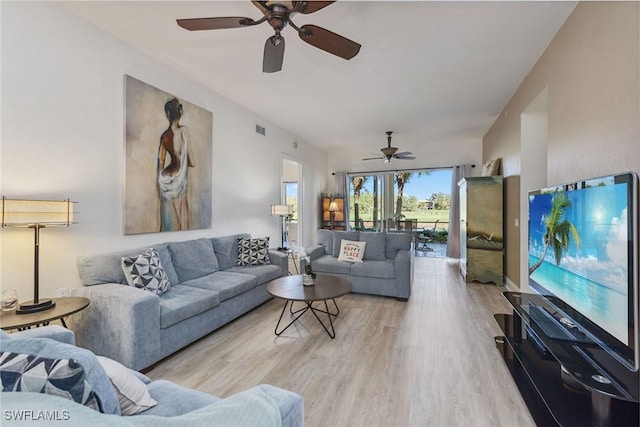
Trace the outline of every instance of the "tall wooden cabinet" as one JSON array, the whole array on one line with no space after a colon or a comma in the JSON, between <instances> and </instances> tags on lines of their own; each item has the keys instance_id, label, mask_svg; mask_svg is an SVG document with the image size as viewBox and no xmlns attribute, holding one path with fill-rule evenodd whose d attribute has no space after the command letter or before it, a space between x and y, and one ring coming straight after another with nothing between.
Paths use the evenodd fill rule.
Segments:
<instances>
[{"instance_id":1,"label":"tall wooden cabinet","mask_svg":"<svg viewBox=\"0 0 640 427\"><path fill-rule=\"evenodd\" d=\"M320 228L327 229L331 229L332 227L336 230L346 230L345 213L344 205L345 201L344 197L340 196L326 194L322 194L321 197L320 210L321 208L320 217ZM334 212L333 225L331 219L330 204L333 199L336 203L338 210Z\"/></svg>"},{"instance_id":2,"label":"tall wooden cabinet","mask_svg":"<svg viewBox=\"0 0 640 427\"><path fill-rule=\"evenodd\" d=\"M460 271L466 282L477 281L483 283L493 282L500 285L504 284L503 265L504 238L503 215L503 176L464 178L458 182L460 201Z\"/></svg>"}]
</instances>

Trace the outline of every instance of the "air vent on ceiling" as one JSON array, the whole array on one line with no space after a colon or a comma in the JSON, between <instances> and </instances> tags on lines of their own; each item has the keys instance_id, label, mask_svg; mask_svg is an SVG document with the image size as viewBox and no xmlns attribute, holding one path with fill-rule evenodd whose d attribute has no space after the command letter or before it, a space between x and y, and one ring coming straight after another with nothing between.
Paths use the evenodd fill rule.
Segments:
<instances>
[{"instance_id":1,"label":"air vent on ceiling","mask_svg":"<svg viewBox=\"0 0 640 427\"><path fill-rule=\"evenodd\" d=\"M262 126L258 124L256 124L256 133L258 133L264 136L266 135L266 131L265 127Z\"/></svg>"}]
</instances>

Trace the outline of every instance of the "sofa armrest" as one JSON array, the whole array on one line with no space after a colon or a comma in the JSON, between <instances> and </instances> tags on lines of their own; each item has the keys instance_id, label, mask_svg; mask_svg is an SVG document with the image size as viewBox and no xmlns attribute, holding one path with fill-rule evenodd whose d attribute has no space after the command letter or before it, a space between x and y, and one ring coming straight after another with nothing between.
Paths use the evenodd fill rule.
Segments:
<instances>
[{"instance_id":1,"label":"sofa armrest","mask_svg":"<svg viewBox=\"0 0 640 427\"><path fill-rule=\"evenodd\" d=\"M72 324L78 345L92 350L96 354L111 358L134 370L140 370L149 366L157 361L161 350L160 329L160 312L159 297L150 292L124 285L114 283L89 286L78 289L73 289L72 293L87 297L91 302L86 309L76 314Z\"/></svg>"},{"instance_id":2,"label":"sofa armrest","mask_svg":"<svg viewBox=\"0 0 640 427\"><path fill-rule=\"evenodd\" d=\"M398 288L398 298L409 298L411 294L412 277L412 270L411 265L412 259L410 250L403 249L399 250L394 260L394 265L396 281Z\"/></svg>"},{"instance_id":3,"label":"sofa armrest","mask_svg":"<svg viewBox=\"0 0 640 427\"><path fill-rule=\"evenodd\" d=\"M269 250L269 256L271 264L279 266L282 271L282 276L287 276L289 272L288 259L288 253L275 250Z\"/></svg>"},{"instance_id":4,"label":"sofa armrest","mask_svg":"<svg viewBox=\"0 0 640 427\"><path fill-rule=\"evenodd\" d=\"M269 396L275 403L278 407L280 411L282 423L282 427L298 427L304 425L304 402L302 397L296 393L268 384L261 384L256 387Z\"/></svg>"},{"instance_id":5,"label":"sofa armrest","mask_svg":"<svg viewBox=\"0 0 640 427\"><path fill-rule=\"evenodd\" d=\"M11 339L36 338L48 338L63 343L75 345L75 336L72 331L59 325L49 325L42 327L28 329L10 334Z\"/></svg>"}]
</instances>

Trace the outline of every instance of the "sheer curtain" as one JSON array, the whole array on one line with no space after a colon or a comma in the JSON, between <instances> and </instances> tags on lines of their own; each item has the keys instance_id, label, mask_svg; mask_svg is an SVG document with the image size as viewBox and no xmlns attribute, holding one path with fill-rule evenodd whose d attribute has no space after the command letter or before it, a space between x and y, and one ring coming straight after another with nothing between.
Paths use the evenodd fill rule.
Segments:
<instances>
[{"instance_id":1,"label":"sheer curtain","mask_svg":"<svg viewBox=\"0 0 640 427\"><path fill-rule=\"evenodd\" d=\"M447 257L455 258L459 258L460 254L460 219L458 182L463 178L469 176L470 165L459 165L452 168L450 213L449 222L448 242L447 247Z\"/></svg>"},{"instance_id":2,"label":"sheer curtain","mask_svg":"<svg viewBox=\"0 0 640 427\"><path fill-rule=\"evenodd\" d=\"M346 198L347 194L347 189L346 172L334 172L334 189L333 193L341 196Z\"/></svg>"}]
</instances>

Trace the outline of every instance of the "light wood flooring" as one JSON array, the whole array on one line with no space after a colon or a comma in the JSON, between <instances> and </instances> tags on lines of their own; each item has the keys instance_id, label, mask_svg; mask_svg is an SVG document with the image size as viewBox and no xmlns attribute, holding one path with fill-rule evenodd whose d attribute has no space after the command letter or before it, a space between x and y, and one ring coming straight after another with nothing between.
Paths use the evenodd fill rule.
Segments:
<instances>
[{"instance_id":1,"label":"light wood flooring","mask_svg":"<svg viewBox=\"0 0 640 427\"><path fill-rule=\"evenodd\" d=\"M262 383L272 384L299 393L305 400L305 426L536 426L496 348L492 337L501 333L493 318L493 312L510 312L500 293L505 288L492 285L464 284L457 270L457 259L415 257L413 293L408 303L387 298L353 294L337 299L341 314L335 322L336 338L331 340L310 312L280 337L274 336L274 328L283 305L283 300L274 299L164 360L146 374L154 379L164 379L223 397Z\"/></svg>"}]
</instances>

